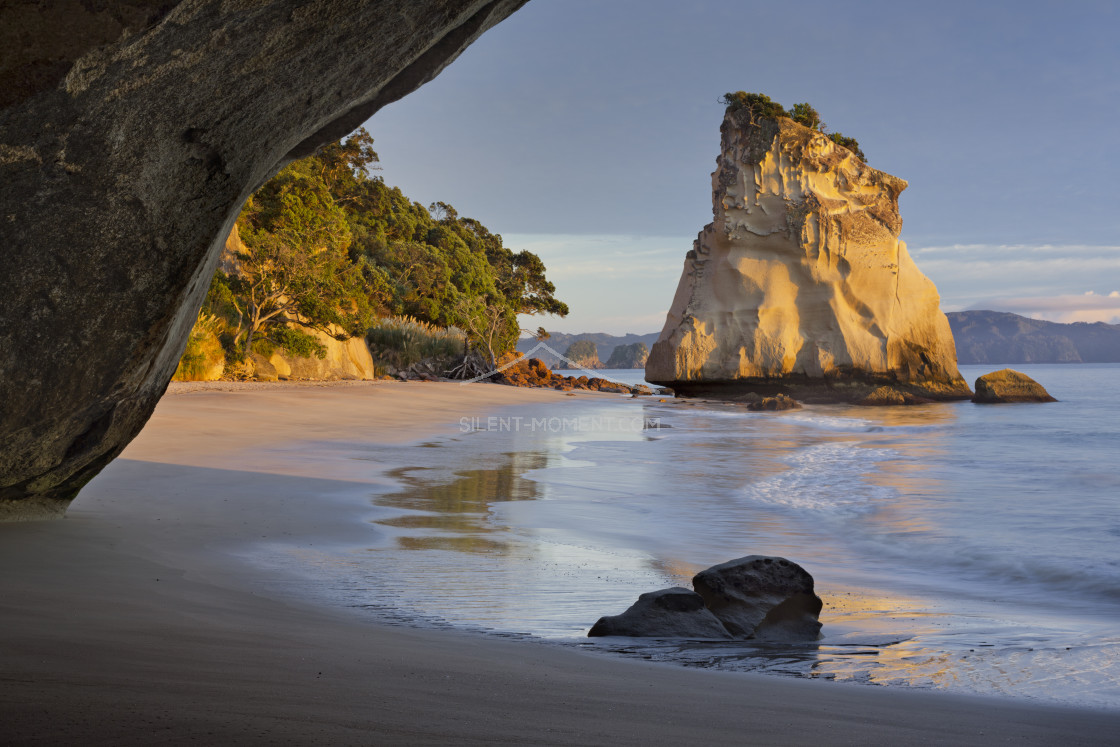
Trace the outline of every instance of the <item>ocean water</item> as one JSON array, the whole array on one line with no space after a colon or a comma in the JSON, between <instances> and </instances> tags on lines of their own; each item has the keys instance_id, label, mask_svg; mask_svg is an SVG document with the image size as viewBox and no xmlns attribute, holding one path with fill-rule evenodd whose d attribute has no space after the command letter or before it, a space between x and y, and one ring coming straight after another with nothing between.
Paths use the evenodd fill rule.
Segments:
<instances>
[{"instance_id":1,"label":"ocean water","mask_svg":"<svg viewBox=\"0 0 1120 747\"><path fill-rule=\"evenodd\" d=\"M785 413L751 413L736 405L647 397L580 395L552 405L497 412L482 418L455 418L440 437L404 446L324 445L379 469L394 464L393 487L370 497L369 543L359 548L290 553L332 603L363 609L379 620L479 630L700 667L758 671L884 686L943 689L1120 709L1120 364L1018 366L1061 400L1057 403L982 406L965 402L894 408L815 406ZM822 641L809 644L697 643L584 637L599 615L620 613L645 591L683 584L704 567L748 554L782 555L813 573L824 604ZM968 367L961 370L969 381L994 367ZM642 371L613 372L634 382Z\"/></svg>"}]
</instances>

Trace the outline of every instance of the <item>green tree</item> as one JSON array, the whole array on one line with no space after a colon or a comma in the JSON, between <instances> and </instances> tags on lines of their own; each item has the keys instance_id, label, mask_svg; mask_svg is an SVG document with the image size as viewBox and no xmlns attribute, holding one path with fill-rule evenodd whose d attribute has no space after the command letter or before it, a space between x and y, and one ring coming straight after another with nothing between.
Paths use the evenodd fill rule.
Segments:
<instances>
[{"instance_id":1,"label":"green tree","mask_svg":"<svg viewBox=\"0 0 1120 747\"><path fill-rule=\"evenodd\" d=\"M566 314L569 308L555 297L555 286L546 278L544 264L536 255L504 246L502 237L440 200L425 208L376 176L378 157L369 133L361 129L346 140L325 146L316 155L289 165L253 195L237 220L244 247L229 274L216 274L207 301L207 311L225 318L233 331L224 338L227 349L243 355L261 338L290 350L318 352L307 335L290 322L326 331L342 329L338 336L363 334L376 315L410 316L421 322L463 330L474 348L491 359L514 347L519 333L518 314Z\"/></svg>"},{"instance_id":2,"label":"green tree","mask_svg":"<svg viewBox=\"0 0 1120 747\"><path fill-rule=\"evenodd\" d=\"M245 332L244 353L251 352L255 336L286 327L290 321L327 332L332 324L341 327L347 336L364 333L372 318L367 289L360 271L353 266L347 253L352 236L344 213L333 198L320 172L305 161L290 165L258 191L245 205L238 221L244 249L237 255L238 269L230 284ZM287 331L272 340L277 344L296 344L298 337Z\"/></svg>"},{"instance_id":3,"label":"green tree","mask_svg":"<svg viewBox=\"0 0 1120 747\"><path fill-rule=\"evenodd\" d=\"M829 138L835 143L851 151L861 160L866 163L867 159L855 138L846 136L838 132L829 133Z\"/></svg>"},{"instance_id":4,"label":"green tree","mask_svg":"<svg viewBox=\"0 0 1120 747\"><path fill-rule=\"evenodd\" d=\"M807 102L795 104L790 110L789 115L792 120L809 128L819 131L824 131L825 126L820 117L819 113Z\"/></svg>"},{"instance_id":5,"label":"green tree","mask_svg":"<svg viewBox=\"0 0 1120 747\"><path fill-rule=\"evenodd\" d=\"M769 96L759 93L750 93L742 91L732 93L726 93L719 101L725 105L728 112L743 113L753 125L759 118L769 118L788 117L789 115L779 103L771 100Z\"/></svg>"}]
</instances>

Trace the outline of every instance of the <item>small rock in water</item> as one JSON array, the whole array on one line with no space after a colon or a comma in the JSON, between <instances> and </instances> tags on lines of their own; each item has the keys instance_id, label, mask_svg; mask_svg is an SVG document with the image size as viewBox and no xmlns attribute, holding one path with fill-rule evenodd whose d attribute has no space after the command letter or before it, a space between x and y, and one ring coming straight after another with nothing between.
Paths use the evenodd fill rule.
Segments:
<instances>
[{"instance_id":1,"label":"small rock in water","mask_svg":"<svg viewBox=\"0 0 1120 747\"><path fill-rule=\"evenodd\" d=\"M975 383L975 396L971 399L975 403L1049 402L1057 402L1042 386L1026 375L1011 369L1005 369L978 377Z\"/></svg>"},{"instance_id":2,"label":"small rock in water","mask_svg":"<svg viewBox=\"0 0 1120 747\"><path fill-rule=\"evenodd\" d=\"M888 386L881 386L874 390L857 404L867 406L884 406L907 405L926 404L932 402L929 399L918 397L910 393Z\"/></svg>"},{"instance_id":3,"label":"small rock in water","mask_svg":"<svg viewBox=\"0 0 1120 747\"><path fill-rule=\"evenodd\" d=\"M780 393L772 397L763 397L759 400L750 402L746 408L751 411L780 411L798 409L802 407L797 401L785 394Z\"/></svg>"},{"instance_id":4,"label":"small rock in water","mask_svg":"<svg viewBox=\"0 0 1120 747\"><path fill-rule=\"evenodd\" d=\"M680 587L673 587L642 594L632 606L619 615L601 617L589 631L588 637L615 636L708 639L728 639L733 638L719 620L704 606L704 601L696 592Z\"/></svg>"}]
</instances>

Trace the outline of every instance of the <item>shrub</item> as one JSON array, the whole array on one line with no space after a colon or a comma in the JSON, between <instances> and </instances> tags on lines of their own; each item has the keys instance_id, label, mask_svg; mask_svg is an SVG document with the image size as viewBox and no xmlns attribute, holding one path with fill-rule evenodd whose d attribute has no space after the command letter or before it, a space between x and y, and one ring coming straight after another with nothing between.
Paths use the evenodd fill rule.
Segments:
<instances>
[{"instance_id":1,"label":"shrub","mask_svg":"<svg viewBox=\"0 0 1120 747\"><path fill-rule=\"evenodd\" d=\"M808 102L796 103L791 109L789 115L792 120L807 127L819 131L823 131L824 127L819 114Z\"/></svg>"},{"instance_id":2,"label":"shrub","mask_svg":"<svg viewBox=\"0 0 1120 747\"><path fill-rule=\"evenodd\" d=\"M864 162L868 161L860 147L858 142L855 138L846 136L838 132L833 132L828 136L833 142L851 151Z\"/></svg>"},{"instance_id":3,"label":"shrub","mask_svg":"<svg viewBox=\"0 0 1120 747\"><path fill-rule=\"evenodd\" d=\"M448 361L465 353L466 335L460 330L453 327L444 328L408 317L388 317L380 320L367 331L366 339L376 366L388 370L404 370L424 360Z\"/></svg>"},{"instance_id":4,"label":"shrub","mask_svg":"<svg viewBox=\"0 0 1120 747\"><path fill-rule=\"evenodd\" d=\"M288 327L276 327L269 331L268 336L269 341L281 347L290 354L297 357L309 358L313 355L321 360L326 358L327 352L326 346L314 336L302 330Z\"/></svg>"},{"instance_id":5,"label":"shrub","mask_svg":"<svg viewBox=\"0 0 1120 747\"><path fill-rule=\"evenodd\" d=\"M198 318L190 333L186 347L173 376L174 381L198 381L214 379L221 373L225 365L225 355L219 337L225 330L224 319L203 313Z\"/></svg>"},{"instance_id":6,"label":"shrub","mask_svg":"<svg viewBox=\"0 0 1120 747\"><path fill-rule=\"evenodd\" d=\"M756 126L759 118L775 119L781 117L786 117L804 126L827 135L835 143L851 151L863 161L867 160L856 139L837 132L828 133L826 125L822 122L819 112L808 102L797 103L788 111L764 94L740 91L733 93L726 93L720 100L726 107L727 113L743 112L749 123Z\"/></svg>"}]
</instances>

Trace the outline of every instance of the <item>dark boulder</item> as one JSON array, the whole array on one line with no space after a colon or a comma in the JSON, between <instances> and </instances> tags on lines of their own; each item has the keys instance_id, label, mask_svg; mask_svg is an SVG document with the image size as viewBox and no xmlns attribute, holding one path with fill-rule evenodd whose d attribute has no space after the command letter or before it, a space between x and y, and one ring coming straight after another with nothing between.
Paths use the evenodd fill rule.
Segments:
<instances>
[{"instance_id":1,"label":"dark boulder","mask_svg":"<svg viewBox=\"0 0 1120 747\"><path fill-rule=\"evenodd\" d=\"M731 635L714 615L705 607L703 599L696 592L680 587L673 587L642 594L632 606L619 615L601 617L588 632L588 637L617 636L705 639L732 639Z\"/></svg>"},{"instance_id":2,"label":"dark boulder","mask_svg":"<svg viewBox=\"0 0 1120 747\"><path fill-rule=\"evenodd\" d=\"M266 0L250 3L215 0L68 0L0 4L0 26L8 43L0 60L0 241L5 257L0 279L0 520L60 516L77 491L123 449L148 419L173 374L239 208L250 193L286 163L350 132L380 109L433 78L479 35L517 9L525 0L382 0L378 2Z\"/></svg>"},{"instance_id":3,"label":"dark boulder","mask_svg":"<svg viewBox=\"0 0 1120 747\"><path fill-rule=\"evenodd\" d=\"M1042 386L1026 375L1011 369L1004 369L999 371L986 374L978 378L975 383L975 395L971 401L984 404L1026 402L1057 402Z\"/></svg>"},{"instance_id":4,"label":"dark boulder","mask_svg":"<svg viewBox=\"0 0 1120 747\"><path fill-rule=\"evenodd\" d=\"M813 577L798 565L784 558L753 555L722 563L700 572L693 579L693 586L708 608L736 638L757 638L771 640L817 640L821 626L818 617L823 605L821 599L815 594Z\"/></svg>"},{"instance_id":5,"label":"dark boulder","mask_svg":"<svg viewBox=\"0 0 1120 747\"><path fill-rule=\"evenodd\" d=\"M694 592L680 587L669 588L641 595L636 603L620 615L601 617L588 633L589 637L610 636L658 637L662 638L755 639L777 641L814 641L819 639L821 626L818 617L823 605L821 599L815 594L813 577L798 565L784 558L753 555L726 562L701 571L693 579Z\"/></svg>"}]
</instances>

